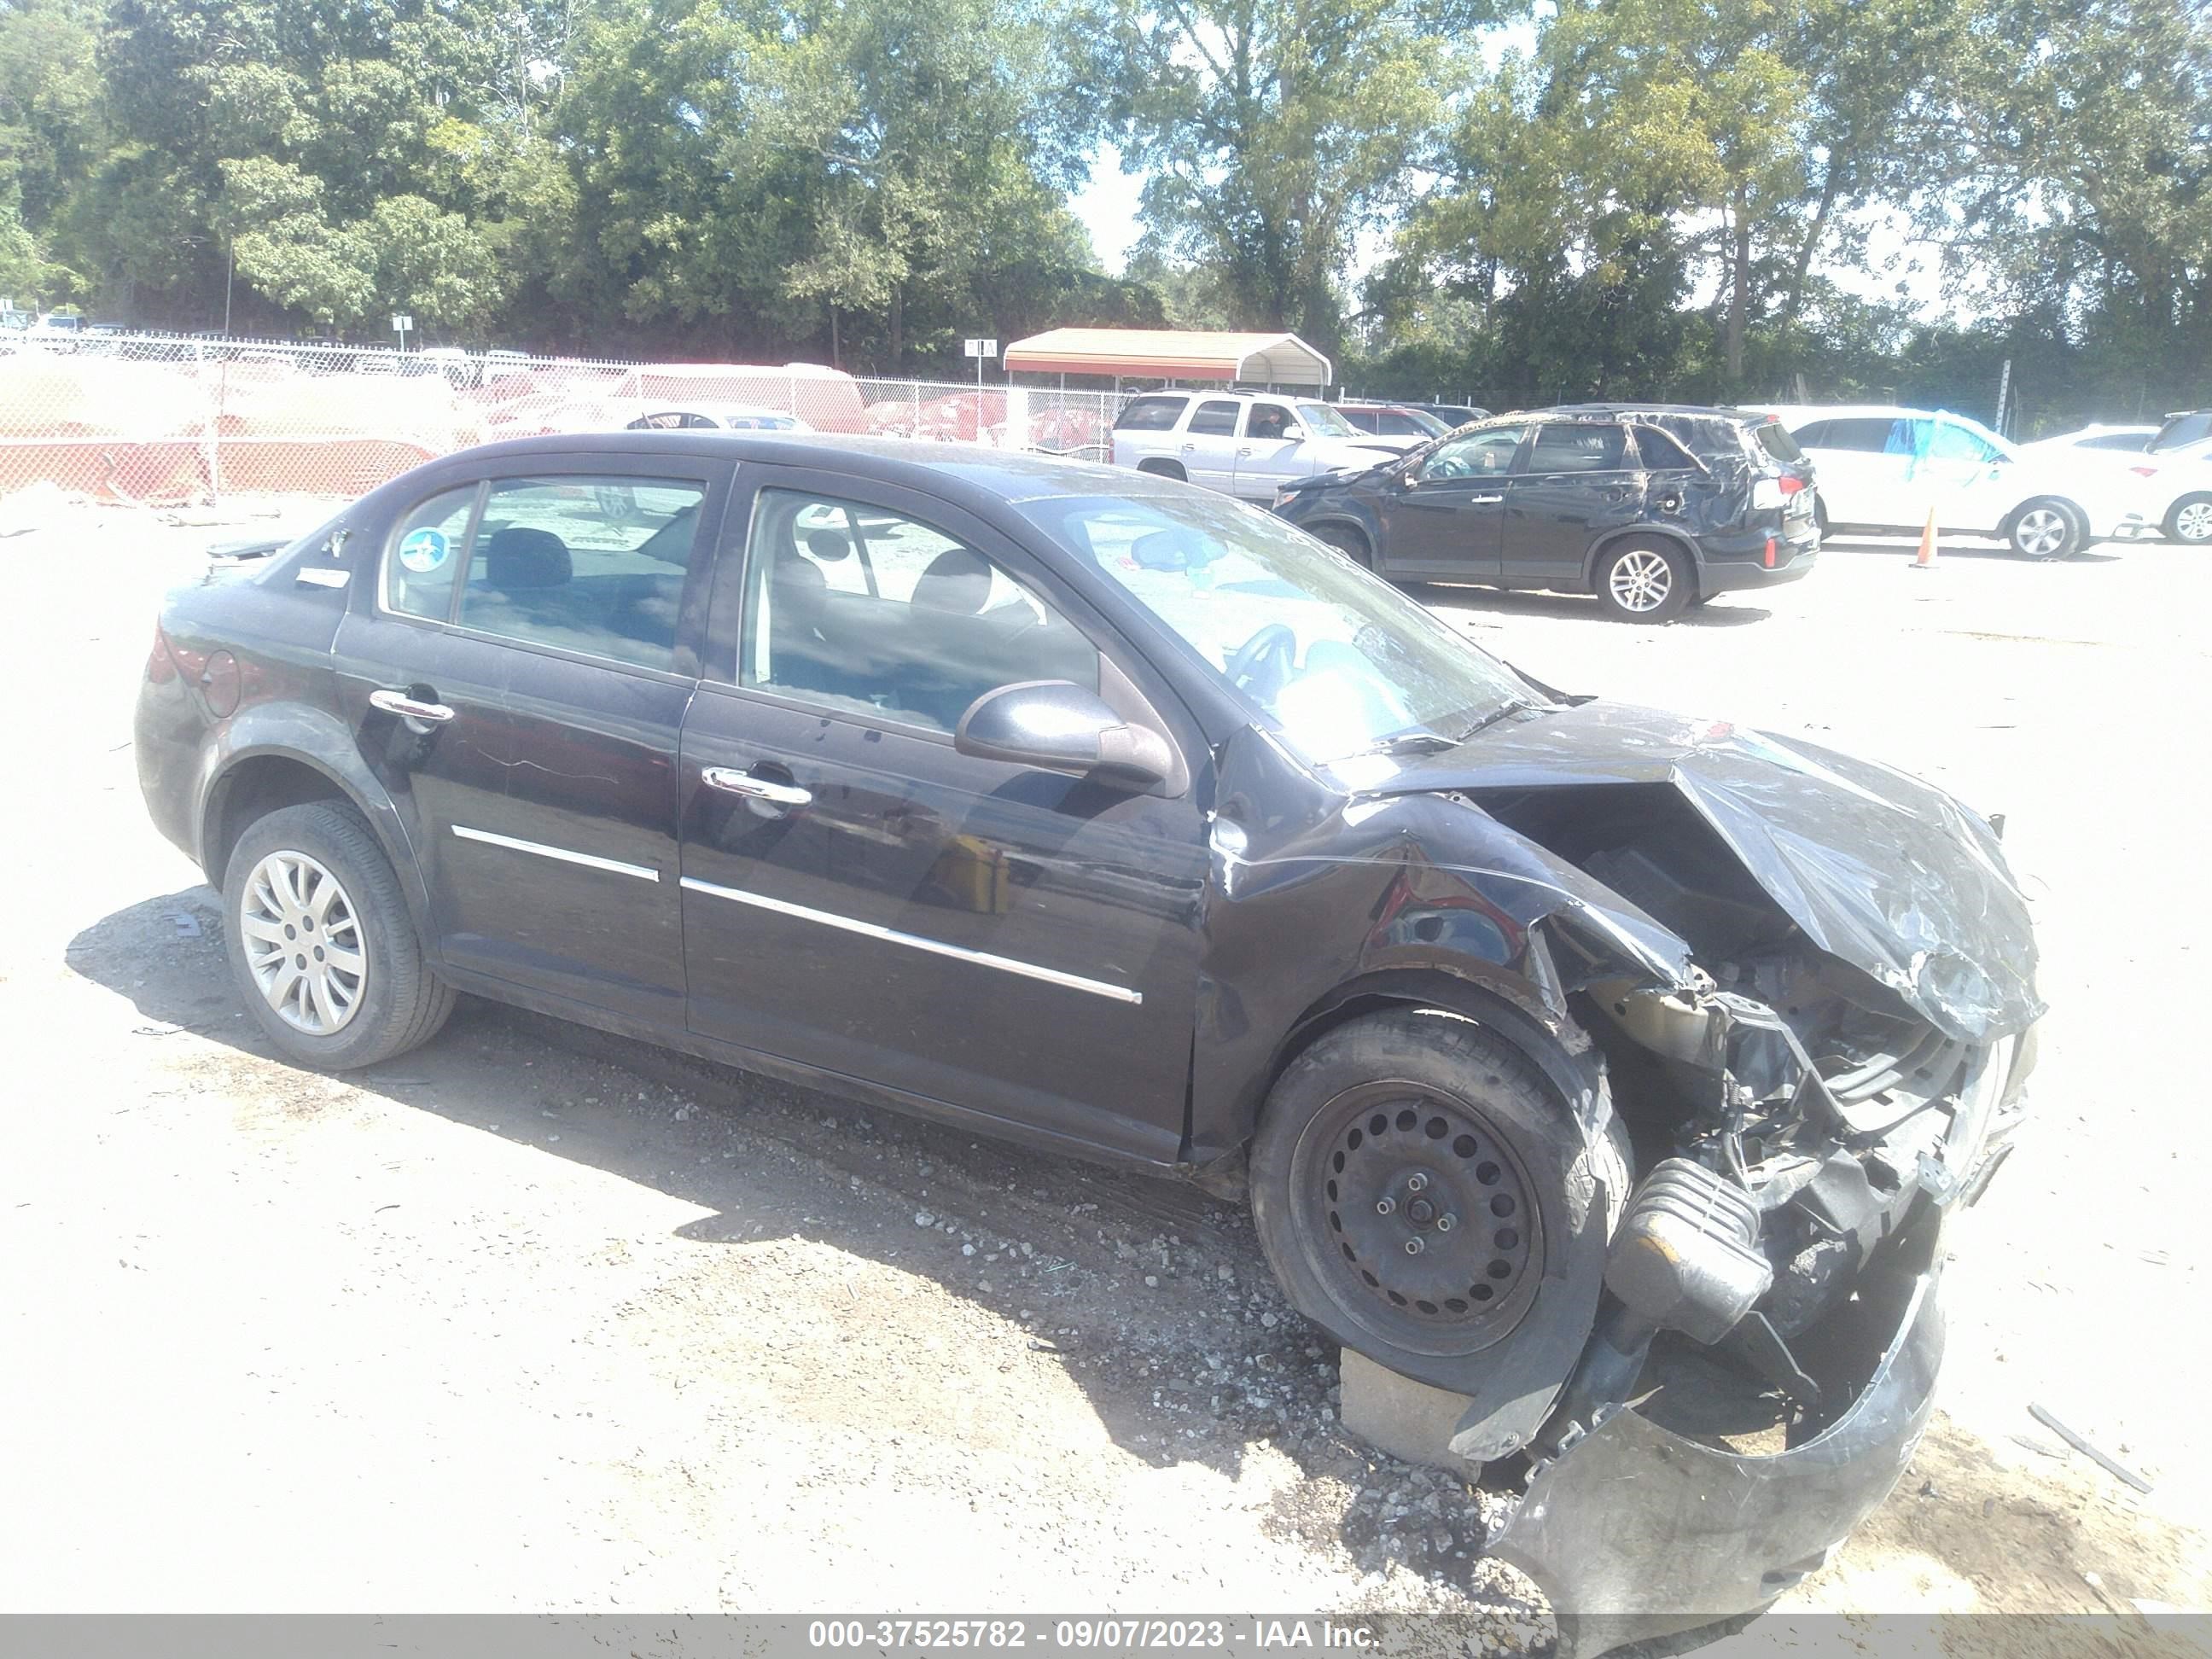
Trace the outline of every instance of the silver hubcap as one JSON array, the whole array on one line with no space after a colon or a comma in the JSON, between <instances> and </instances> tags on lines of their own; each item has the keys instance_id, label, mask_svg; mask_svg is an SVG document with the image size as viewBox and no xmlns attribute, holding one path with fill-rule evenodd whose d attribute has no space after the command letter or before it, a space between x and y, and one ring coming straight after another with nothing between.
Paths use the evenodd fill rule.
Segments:
<instances>
[{"instance_id":1,"label":"silver hubcap","mask_svg":"<svg viewBox=\"0 0 2212 1659\"><path fill-rule=\"evenodd\" d=\"M2179 539L2189 542L2212 539L2212 501L2199 501L2186 504L2176 514L2175 526Z\"/></svg>"},{"instance_id":2,"label":"silver hubcap","mask_svg":"<svg viewBox=\"0 0 2212 1659\"><path fill-rule=\"evenodd\" d=\"M359 921L344 890L332 873L310 856L291 850L266 855L255 867L246 884L238 924L247 966L266 1001L288 1024L308 1035L330 1036L343 1029L358 1011L368 969L368 951Z\"/></svg>"},{"instance_id":3,"label":"silver hubcap","mask_svg":"<svg viewBox=\"0 0 2212 1659\"><path fill-rule=\"evenodd\" d=\"M1607 584L1613 600L1624 610L1642 614L1656 609L1665 603L1672 588L1672 568L1662 554L1638 549L1622 555L1613 565Z\"/></svg>"},{"instance_id":4,"label":"silver hubcap","mask_svg":"<svg viewBox=\"0 0 2212 1659\"><path fill-rule=\"evenodd\" d=\"M2057 552L2067 538L2068 525L2063 515L2052 509L2034 509L2022 515L2016 526L2015 539L2021 551L2036 557L2048 556Z\"/></svg>"}]
</instances>

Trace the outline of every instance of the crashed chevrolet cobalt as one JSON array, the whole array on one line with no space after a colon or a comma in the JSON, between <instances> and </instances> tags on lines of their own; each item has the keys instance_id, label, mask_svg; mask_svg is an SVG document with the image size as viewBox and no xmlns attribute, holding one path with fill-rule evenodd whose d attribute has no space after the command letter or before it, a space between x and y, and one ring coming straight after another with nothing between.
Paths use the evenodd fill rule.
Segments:
<instances>
[{"instance_id":1,"label":"crashed chevrolet cobalt","mask_svg":"<svg viewBox=\"0 0 2212 1659\"><path fill-rule=\"evenodd\" d=\"M2034 941L1991 825L1939 791L1881 766L1725 723L1560 695L1477 650L1417 605L1279 518L1166 478L952 447L657 430L532 440L453 455L381 487L308 536L170 598L153 641L137 714L137 763L153 818L220 886L236 993L275 1046L308 1066L368 1066L431 1038L463 990L1070 1155L1118 1160L1249 1192L1262 1245L1295 1305L1347 1348L1468 1401L1450 1443L1522 1492L1495 1547L1607 1638L1756 1607L1801 1577L1888 1491L1926 1422L1941 1346L1944 1231L2002 1159L2033 1052Z\"/></svg>"}]
</instances>

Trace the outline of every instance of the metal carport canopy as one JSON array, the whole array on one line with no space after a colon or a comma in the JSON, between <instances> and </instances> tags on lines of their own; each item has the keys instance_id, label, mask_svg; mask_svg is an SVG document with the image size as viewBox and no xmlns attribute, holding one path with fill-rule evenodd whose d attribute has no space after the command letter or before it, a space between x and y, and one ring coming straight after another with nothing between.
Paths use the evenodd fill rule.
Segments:
<instances>
[{"instance_id":1,"label":"metal carport canopy","mask_svg":"<svg viewBox=\"0 0 2212 1659\"><path fill-rule=\"evenodd\" d=\"M1324 387L1331 381L1332 365L1328 357L1292 334L1063 327L1011 343L1003 356L1006 371L1229 381Z\"/></svg>"}]
</instances>

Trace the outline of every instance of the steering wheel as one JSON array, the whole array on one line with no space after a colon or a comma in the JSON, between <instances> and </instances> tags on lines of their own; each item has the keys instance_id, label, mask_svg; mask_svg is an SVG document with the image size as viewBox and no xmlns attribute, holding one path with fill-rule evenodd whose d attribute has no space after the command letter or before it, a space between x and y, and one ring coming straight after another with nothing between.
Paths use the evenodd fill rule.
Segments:
<instances>
[{"instance_id":1,"label":"steering wheel","mask_svg":"<svg viewBox=\"0 0 2212 1659\"><path fill-rule=\"evenodd\" d=\"M1297 639L1292 629L1282 623L1270 623L1261 627L1229 657L1223 672L1234 687L1249 691L1262 702L1269 701L1286 684L1295 667ZM1261 669L1267 669L1272 683L1263 686L1260 683Z\"/></svg>"},{"instance_id":2,"label":"steering wheel","mask_svg":"<svg viewBox=\"0 0 2212 1659\"><path fill-rule=\"evenodd\" d=\"M1476 469L1464 455L1448 448L1434 453L1424 466L1421 476L1427 479L1452 479L1474 476Z\"/></svg>"}]
</instances>

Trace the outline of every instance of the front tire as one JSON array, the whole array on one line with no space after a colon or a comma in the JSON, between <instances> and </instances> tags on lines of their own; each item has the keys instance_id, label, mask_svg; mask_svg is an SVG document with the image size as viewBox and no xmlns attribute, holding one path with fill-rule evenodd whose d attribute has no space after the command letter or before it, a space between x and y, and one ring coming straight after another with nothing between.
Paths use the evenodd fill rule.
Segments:
<instances>
[{"instance_id":1,"label":"front tire","mask_svg":"<svg viewBox=\"0 0 2212 1659\"><path fill-rule=\"evenodd\" d=\"M1316 538L1344 556L1349 562L1370 571L1376 568L1372 552L1364 535L1346 526L1325 524L1310 532Z\"/></svg>"},{"instance_id":2,"label":"front tire","mask_svg":"<svg viewBox=\"0 0 2212 1659\"><path fill-rule=\"evenodd\" d=\"M1617 620L1650 624L1671 622L1686 609L1696 592L1696 575L1690 561L1678 548L1656 539L1633 538L1606 547L1599 555L1594 586L1601 605Z\"/></svg>"},{"instance_id":3,"label":"front tire","mask_svg":"<svg viewBox=\"0 0 2212 1659\"><path fill-rule=\"evenodd\" d=\"M2192 545L2212 542L2212 493L2187 495L2173 504L2165 521L2164 528L2167 540Z\"/></svg>"},{"instance_id":4,"label":"front tire","mask_svg":"<svg viewBox=\"0 0 2212 1659\"><path fill-rule=\"evenodd\" d=\"M2068 503L2055 498L2037 498L2021 507L2007 527L2007 538L2014 551L2021 556L2039 561L2069 557L2081 550L2087 542L2086 526L2077 512Z\"/></svg>"},{"instance_id":5,"label":"front tire","mask_svg":"<svg viewBox=\"0 0 2212 1659\"><path fill-rule=\"evenodd\" d=\"M1136 471L1178 481L1187 481L1187 471L1177 462L1163 459L1147 459L1137 465Z\"/></svg>"},{"instance_id":6,"label":"front tire","mask_svg":"<svg viewBox=\"0 0 2212 1659\"><path fill-rule=\"evenodd\" d=\"M347 805L317 801L280 810L249 825L230 854L223 888L227 953L239 993L267 1036L291 1058L318 1069L344 1070L372 1065L420 1045L443 1026L456 995L428 969L396 874L365 822Z\"/></svg>"},{"instance_id":7,"label":"front tire","mask_svg":"<svg viewBox=\"0 0 2212 1659\"><path fill-rule=\"evenodd\" d=\"M1627 1185L1622 1142L1609 1119L1592 1146L1534 1065L1484 1027L1451 1015L1407 1009L1362 1017L1327 1033L1290 1063L1270 1092L1250 1161L1251 1203L1262 1249L1294 1306L1339 1341L1401 1373L1452 1388L1455 1366L1510 1342L1544 1343L1547 1321L1579 1297L1585 1321L1595 1285L1569 1285L1575 1274L1601 1273L1605 1242Z\"/></svg>"}]
</instances>

